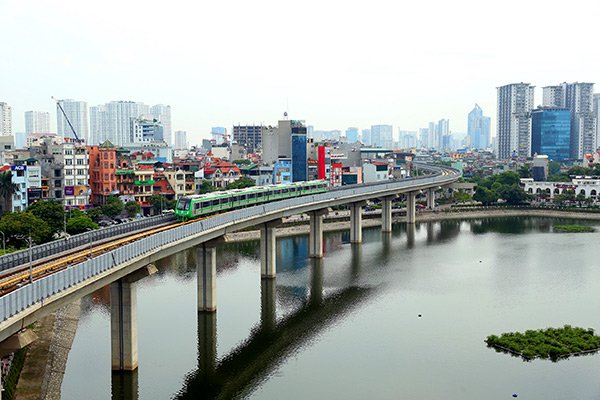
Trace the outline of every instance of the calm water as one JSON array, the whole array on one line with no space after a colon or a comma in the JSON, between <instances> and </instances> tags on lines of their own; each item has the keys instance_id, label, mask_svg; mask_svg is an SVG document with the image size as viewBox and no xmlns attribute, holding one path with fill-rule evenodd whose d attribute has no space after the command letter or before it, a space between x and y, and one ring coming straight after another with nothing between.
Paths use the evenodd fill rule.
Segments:
<instances>
[{"instance_id":1,"label":"calm water","mask_svg":"<svg viewBox=\"0 0 600 400\"><path fill-rule=\"evenodd\" d=\"M267 399L509 399L516 392L520 399L600 399L600 355L577 357L555 363L543 360L528 362L488 349L483 342L487 335L568 324L600 330L600 262L598 255L600 233L554 234L550 228L560 220L509 218L420 224L408 232L405 225L396 225L392 236L383 236L378 229L365 230L362 246L348 245L348 234L337 233L326 236L326 257L318 262L307 259L308 245L306 237L278 239L277 278L275 284L259 280L258 243L228 245L218 249L218 311L215 316L196 313L195 251L184 252L160 262L158 274L137 283L139 340L139 371L129 377L110 374L110 319L106 289L84 298L82 315L69 359L62 389L63 399L171 399L228 398L232 396Z\"/></svg>"}]
</instances>

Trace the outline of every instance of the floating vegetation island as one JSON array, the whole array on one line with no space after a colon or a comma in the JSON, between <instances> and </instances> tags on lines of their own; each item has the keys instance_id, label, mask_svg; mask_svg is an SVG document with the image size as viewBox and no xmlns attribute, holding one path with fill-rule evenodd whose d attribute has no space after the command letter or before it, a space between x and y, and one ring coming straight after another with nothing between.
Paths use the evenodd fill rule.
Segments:
<instances>
[{"instance_id":1,"label":"floating vegetation island","mask_svg":"<svg viewBox=\"0 0 600 400\"><path fill-rule=\"evenodd\" d=\"M573 225L554 225L553 228L554 232L567 233L573 233L590 232L594 232L595 230L594 228L589 226L572 224Z\"/></svg>"},{"instance_id":2,"label":"floating vegetation island","mask_svg":"<svg viewBox=\"0 0 600 400\"><path fill-rule=\"evenodd\" d=\"M528 361L536 358L549 359L553 361L571 356L581 355L594 352L600 349L600 336L594 334L594 330L565 325L563 328L552 328L536 330L528 330L524 333L517 332L505 333L499 336L493 335L487 337L486 341L487 345L494 348L500 352L504 352L519 356Z\"/></svg>"}]
</instances>

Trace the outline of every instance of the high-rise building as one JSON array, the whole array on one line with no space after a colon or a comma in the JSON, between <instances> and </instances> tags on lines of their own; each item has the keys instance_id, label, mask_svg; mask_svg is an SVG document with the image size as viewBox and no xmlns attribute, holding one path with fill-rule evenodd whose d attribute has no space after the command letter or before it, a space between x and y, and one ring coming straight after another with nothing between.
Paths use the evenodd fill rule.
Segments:
<instances>
[{"instance_id":1,"label":"high-rise building","mask_svg":"<svg viewBox=\"0 0 600 400\"><path fill-rule=\"evenodd\" d=\"M523 159L531 154L531 124L530 115L533 108L534 100L534 87L527 83L518 83L502 86L497 88L497 133L498 159L507 159L515 156Z\"/></svg>"},{"instance_id":2,"label":"high-rise building","mask_svg":"<svg viewBox=\"0 0 600 400\"><path fill-rule=\"evenodd\" d=\"M600 145L600 94L594 94L593 99L593 107L594 115L596 119L596 135L597 145Z\"/></svg>"},{"instance_id":3,"label":"high-rise building","mask_svg":"<svg viewBox=\"0 0 600 400\"><path fill-rule=\"evenodd\" d=\"M228 142L229 140L227 133L227 129L224 127L212 127L211 130L211 138L217 146Z\"/></svg>"},{"instance_id":4,"label":"high-rise building","mask_svg":"<svg viewBox=\"0 0 600 400\"><path fill-rule=\"evenodd\" d=\"M290 137L291 141L292 176L293 182L307 181L308 175L307 152L307 130L304 121L292 120L290 122L291 133Z\"/></svg>"},{"instance_id":5,"label":"high-rise building","mask_svg":"<svg viewBox=\"0 0 600 400\"><path fill-rule=\"evenodd\" d=\"M158 104L150 107L150 115L155 119L162 124L163 130L163 140L169 145L173 145L172 138L171 111L171 107L168 105Z\"/></svg>"},{"instance_id":6,"label":"high-rise building","mask_svg":"<svg viewBox=\"0 0 600 400\"><path fill-rule=\"evenodd\" d=\"M58 100L57 109L57 133L60 137L73 139L76 137L81 140L89 141L88 112L87 103L83 101L77 101L70 99L66 99L62 100ZM64 111L64 115L60 108L61 106ZM67 118L69 122L65 119L65 114Z\"/></svg>"},{"instance_id":7,"label":"high-rise building","mask_svg":"<svg viewBox=\"0 0 600 400\"><path fill-rule=\"evenodd\" d=\"M531 112L532 120L532 154L547 155L551 160L560 161L566 160L570 158L571 113L568 108L545 107L541 107Z\"/></svg>"},{"instance_id":8,"label":"high-rise building","mask_svg":"<svg viewBox=\"0 0 600 400\"><path fill-rule=\"evenodd\" d=\"M263 125L238 125L233 127L233 140L239 144L245 146L248 152L254 152L256 148L260 147L262 142L262 133Z\"/></svg>"},{"instance_id":9,"label":"high-rise building","mask_svg":"<svg viewBox=\"0 0 600 400\"><path fill-rule=\"evenodd\" d=\"M48 112L38 111L25 111L25 134L38 133L50 133L50 115Z\"/></svg>"},{"instance_id":10,"label":"high-rise building","mask_svg":"<svg viewBox=\"0 0 600 400\"><path fill-rule=\"evenodd\" d=\"M361 140L364 145L371 145L371 130L369 129L363 129L361 135Z\"/></svg>"},{"instance_id":11,"label":"high-rise building","mask_svg":"<svg viewBox=\"0 0 600 400\"><path fill-rule=\"evenodd\" d=\"M359 138L359 129L355 127L350 127L345 130L346 139L347 143L353 143L358 142Z\"/></svg>"},{"instance_id":12,"label":"high-rise building","mask_svg":"<svg viewBox=\"0 0 600 400\"><path fill-rule=\"evenodd\" d=\"M372 125L371 128L371 146L378 148L385 148L390 149L393 145L393 127L390 125Z\"/></svg>"},{"instance_id":13,"label":"high-rise building","mask_svg":"<svg viewBox=\"0 0 600 400\"><path fill-rule=\"evenodd\" d=\"M0 135L4 136L8 136L12 135L12 113L11 106L4 102L0 102Z\"/></svg>"},{"instance_id":14,"label":"high-rise building","mask_svg":"<svg viewBox=\"0 0 600 400\"><path fill-rule=\"evenodd\" d=\"M429 129L427 128L419 128L419 146L423 148L428 148L430 147L429 143Z\"/></svg>"},{"instance_id":15,"label":"high-rise building","mask_svg":"<svg viewBox=\"0 0 600 400\"><path fill-rule=\"evenodd\" d=\"M543 98L542 107L565 107L564 89L564 85L557 85L555 86L549 86L543 87Z\"/></svg>"},{"instance_id":16,"label":"high-rise building","mask_svg":"<svg viewBox=\"0 0 600 400\"><path fill-rule=\"evenodd\" d=\"M187 136L187 132L185 131L175 131L174 136L175 141L174 144L176 150L188 149Z\"/></svg>"},{"instance_id":17,"label":"high-rise building","mask_svg":"<svg viewBox=\"0 0 600 400\"><path fill-rule=\"evenodd\" d=\"M597 147L596 126L597 122L593 107L593 83L563 83L565 102L562 106L568 108L571 112L571 158L582 159L584 155L594 153Z\"/></svg>"},{"instance_id":18,"label":"high-rise building","mask_svg":"<svg viewBox=\"0 0 600 400\"><path fill-rule=\"evenodd\" d=\"M467 134L469 139L469 147L477 149L485 149L490 147L490 117L484 116L481 107L476 103L474 108L468 115L468 130Z\"/></svg>"},{"instance_id":19,"label":"high-rise building","mask_svg":"<svg viewBox=\"0 0 600 400\"><path fill-rule=\"evenodd\" d=\"M131 142L131 120L139 118L144 118L149 116L149 108L146 104L130 101L115 101L95 107L90 107L90 116L91 138L89 145L98 145L108 140L116 146L122 146Z\"/></svg>"},{"instance_id":20,"label":"high-rise building","mask_svg":"<svg viewBox=\"0 0 600 400\"><path fill-rule=\"evenodd\" d=\"M597 113L594 104L593 83L579 83L581 82L569 83L566 82L559 85L544 87L544 99L543 106L550 107L569 108L571 116L571 129L570 140L571 158L576 159L582 158L586 154L594 153L598 145L597 128Z\"/></svg>"},{"instance_id":21,"label":"high-rise building","mask_svg":"<svg viewBox=\"0 0 600 400\"><path fill-rule=\"evenodd\" d=\"M131 119L130 132L130 138L129 143L164 142L163 124L155 119L137 118Z\"/></svg>"},{"instance_id":22,"label":"high-rise building","mask_svg":"<svg viewBox=\"0 0 600 400\"><path fill-rule=\"evenodd\" d=\"M417 147L417 132L413 131L405 131L399 130L399 144L401 148L406 149L413 148Z\"/></svg>"},{"instance_id":23,"label":"high-rise building","mask_svg":"<svg viewBox=\"0 0 600 400\"><path fill-rule=\"evenodd\" d=\"M436 125L436 140L437 144L436 148L439 150L449 150L451 146L451 139L449 125L449 119L440 119Z\"/></svg>"}]
</instances>

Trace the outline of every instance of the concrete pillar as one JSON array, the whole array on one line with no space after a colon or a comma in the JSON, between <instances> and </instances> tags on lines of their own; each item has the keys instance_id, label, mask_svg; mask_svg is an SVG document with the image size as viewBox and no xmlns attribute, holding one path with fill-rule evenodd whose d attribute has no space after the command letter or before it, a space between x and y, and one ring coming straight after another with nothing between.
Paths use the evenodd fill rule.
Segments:
<instances>
[{"instance_id":1,"label":"concrete pillar","mask_svg":"<svg viewBox=\"0 0 600 400\"><path fill-rule=\"evenodd\" d=\"M261 329L264 331L273 331L276 327L277 323L276 310L276 279L261 279Z\"/></svg>"},{"instance_id":2,"label":"concrete pillar","mask_svg":"<svg viewBox=\"0 0 600 400\"><path fill-rule=\"evenodd\" d=\"M310 303L315 306L317 306L321 304L323 300L323 258L316 258L311 260L311 275L310 298Z\"/></svg>"},{"instance_id":3,"label":"concrete pillar","mask_svg":"<svg viewBox=\"0 0 600 400\"><path fill-rule=\"evenodd\" d=\"M310 218L309 245L309 257L314 258L319 258L323 257L323 216L329 213L332 209L329 208L321 210L313 211L308 213Z\"/></svg>"},{"instance_id":4,"label":"concrete pillar","mask_svg":"<svg viewBox=\"0 0 600 400\"><path fill-rule=\"evenodd\" d=\"M390 196L381 199L382 203L382 232L392 232L392 201L397 196Z\"/></svg>"},{"instance_id":5,"label":"concrete pillar","mask_svg":"<svg viewBox=\"0 0 600 400\"><path fill-rule=\"evenodd\" d=\"M281 219L262 224L260 229L261 235L260 249L261 259L261 278L274 278L276 274L276 226L281 224Z\"/></svg>"},{"instance_id":6,"label":"concrete pillar","mask_svg":"<svg viewBox=\"0 0 600 400\"><path fill-rule=\"evenodd\" d=\"M435 207L435 188L429 188L427 191L427 209L433 210Z\"/></svg>"},{"instance_id":7,"label":"concrete pillar","mask_svg":"<svg viewBox=\"0 0 600 400\"><path fill-rule=\"evenodd\" d=\"M350 203L350 243L362 243L362 209L366 202Z\"/></svg>"},{"instance_id":8,"label":"concrete pillar","mask_svg":"<svg viewBox=\"0 0 600 400\"><path fill-rule=\"evenodd\" d=\"M216 244L211 242L207 243L204 243L197 247L197 254L196 258L197 262L197 295L198 311L211 312L216 311Z\"/></svg>"},{"instance_id":9,"label":"concrete pillar","mask_svg":"<svg viewBox=\"0 0 600 400\"><path fill-rule=\"evenodd\" d=\"M135 286L123 279L121 279L112 283L110 287L111 317L111 362L113 370L130 371L137 369L138 363L137 328L136 297Z\"/></svg>"},{"instance_id":10,"label":"concrete pillar","mask_svg":"<svg viewBox=\"0 0 600 400\"><path fill-rule=\"evenodd\" d=\"M139 397L138 370L132 371L113 371L111 378L111 400L137 400Z\"/></svg>"},{"instance_id":11,"label":"concrete pillar","mask_svg":"<svg viewBox=\"0 0 600 400\"><path fill-rule=\"evenodd\" d=\"M217 313L198 312L198 369L199 375L202 380L211 380L214 376L216 372L217 362L217 324L216 317Z\"/></svg>"},{"instance_id":12,"label":"concrete pillar","mask_svg":"<svg viewBox=\"0 0 600 400\"><path fill-rule=\"evenodd\" d=\"M414 224L416 220L416 198L417 192L410 192L405 196L407 196L406 207L407 218L406 220L407 224Z\"/></svg>"}]
</instances>

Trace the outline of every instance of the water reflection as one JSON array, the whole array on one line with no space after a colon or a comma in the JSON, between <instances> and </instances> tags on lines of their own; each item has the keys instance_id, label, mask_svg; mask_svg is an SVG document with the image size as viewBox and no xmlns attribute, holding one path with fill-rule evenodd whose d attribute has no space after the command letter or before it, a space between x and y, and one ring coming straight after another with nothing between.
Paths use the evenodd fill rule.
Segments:
<instances>
[{"instance_id":1,"label":"water reflection","mask_svg":"<svg viewBox=\"0 0 600 400\"><path fill-rule=\"evenodd\" d=\"M111 400L136 400L139 398L138 387L138 373L137 369L134 371L113 371L111 378Z\"/></svg>"},{"instance_id":2,"label":"water reflection","mask_svg":"<svg viewBox=\"0 0 600 400\"><path fill-rule=\"evenodd\" d=\"M198 313L198 368L187 375L184 387L175 397L179 399L223 399L241 396L249 393L267 378L271 372L295 350L304 347L317 334L328 327L363 302L374 289L357 287L353 285L326 297L323 294L323 259L312 259L310 263L311 272L310 287L310 295L297 310L277 321L276 314L276 296L283 292L276 288L276 279L261 279L261 317L260 324L254 328L244 342L218 362L216 356L216 313ZM351 272L355 283L359 275L362 251L360 244L352 247ZM297 245L293 251L304 253ZM285 294L287 288L281 288Z\"/></svg>"}]
</instances>

